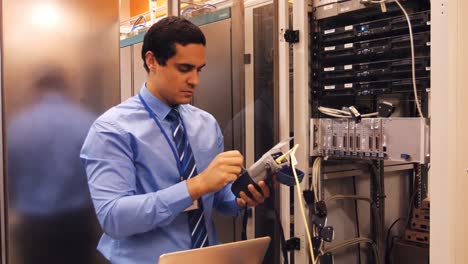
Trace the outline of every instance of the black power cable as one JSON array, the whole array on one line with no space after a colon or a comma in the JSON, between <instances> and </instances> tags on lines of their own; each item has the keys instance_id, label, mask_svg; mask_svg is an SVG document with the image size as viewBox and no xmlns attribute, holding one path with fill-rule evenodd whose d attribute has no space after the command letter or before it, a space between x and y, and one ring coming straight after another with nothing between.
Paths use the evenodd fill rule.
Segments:
<instances>
[{"instance_id":1,"label":"black power cable","mask_svg":"<svg viewBox=\"0 0 468 264\"><path fill-rule=\"evenodd\" d=\"M246 207L245 209L244 207L244 212L242 222L241 240L247 240L247 233L246 235L247 224L249 213L249 211L250 209Z\"/></svg>"},{"instance_id":2,"label":"black power cable","mask_svg":"<svg viewBox=\"0 0 468 264\"><path fill-rule=\"evenodd\" d=\"M360 237L360 226L359 222L358 205L357 200L354 200L355 205L354 210L355 208L356 229L357 237ZM358 255L358 259L359 263L360 264L362 263L361 256L361 246L359 242L356 246ZM353 189L354 195L357 195L356 181L356 177L354 176L352 177L353 185Z\"/></svg>"},{"instance_id":3,"label":"black power cable","mask_svg":"<svg viewBox=\"0 0 468 264\"><path fill-rule=\"evenodd\" d=\"M275 214L278 224L280 230L281 246L281 250L283 255L284 263L285 264L289 264L288 257L286 242L282 225L279 214L276 208L274 210Z\"/></svg>"},{"instance_id":4,"label":"black power cable","mask_svg":"<svg viewBox=\"0 0 468 264\"><path fill-rule=\"evenodd\" d=\"M385 258L385 262L386 264L390 264L391 263L390 254L390 245L391 243L393 248L393 241L390 242L389 239L391 232L391 231L393 228L398 222L406 220L405 218L399 218L393 222L388 229L386 235L386 243Z\"/></svg>"},{"instance_id":5,"label":"black power cable","mask_svg":"<svg viewBox=\"0 0 468 264\"><path fill-rule=\"evenodd\" d=\"M386 264L390 264L391 262L391 256L394 244L394 240L393 238L397 237L401 238L402 236L403 238L404 230L403 228L403 233L398 236L393 237L392 239L393 240L389 241L389 236L390 238L392 228L400 221L405 221L405 223L404 228L408 228L409 222L411 218L411 214L414 200L416 196L417 191L415 190L414 190L409 202L408 209L407 217L405 218L400 218L396 220L392 223L387 231L386 237L386 241L385 260Z\"/></svg>"},{"instance_id":6,"label":"black power cable","mask_svg":"<svg viewBox=\"0 0 468 264\"><path fill-rule=\"evenodd\" d=\"M284 237L284 232L279 214L276 208L276 206L274 206L274 211L276 219L277 222L280 230L281 250L283 255L284 263L285 264L289 264L288 255L285 236ZM268 199L272 199L274 202L275 200L275 190L272 177L271 171L268 167L267 170L267 178L265 182L270 190L270 198ZM243 217L242 222L241 240L246 240L247 238L246 232L248 216L249 216L249 208L245 208Z\"/></svg>"},{"instance_id":7,"label":"black power cable","mask_svg":"<svg viewBox=\"0 0 468 264\"><path fill-rule=\"evenodd\" d=\"M281 245L280 245L284 261L283 260L284 264L289 264L287 248L286 241L282 224L280 216L277 210L276 206L273 206L276 219L279 228L280 234ZM270 190L270 200L271 198L274 203L276 201L276 197L275 188L273 180L273 176L270 168L267 168L267 178L265 182Z\"/></svg>"}]
</instances>

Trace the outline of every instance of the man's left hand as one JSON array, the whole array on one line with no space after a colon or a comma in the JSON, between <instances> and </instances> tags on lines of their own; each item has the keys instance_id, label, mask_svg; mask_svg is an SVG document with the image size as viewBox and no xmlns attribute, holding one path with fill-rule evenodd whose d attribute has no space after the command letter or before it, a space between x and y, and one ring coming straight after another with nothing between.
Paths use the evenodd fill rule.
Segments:
<instances>
[{"instance_id":1,"label":"man's left hand","mask_svg":"<svg viewBox=\"0 0 468 264\"><path fill-rule=\"evenodd\" d=\"M265 182L261 180L258 184L262 191L262 192L257 191L257 190L251 183L248 187L248 189L252 195L252 198L248 196L245 192L241 191L240 194L240 198L237 198L237 202L240 207L254 207L260 204L264 203L265 199L269 197L270 196L270 192L269 188Z\"/></svg>"}]
</instances>

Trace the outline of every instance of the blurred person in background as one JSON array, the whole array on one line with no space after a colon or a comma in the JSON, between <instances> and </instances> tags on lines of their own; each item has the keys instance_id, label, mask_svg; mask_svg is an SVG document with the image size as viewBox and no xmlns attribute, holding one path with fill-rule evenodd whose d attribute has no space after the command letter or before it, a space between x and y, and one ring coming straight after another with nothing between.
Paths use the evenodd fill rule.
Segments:
<instances>
[{"instance_id":1,"label":"blurred person in background","mask_svg":"<svg viewBox=\"0 0 468 264\"><path fill-rule=\"evenodd\" d=\"M16 228L12 231L18 238L18 243L12 247L21 253L22 263L78 263L93 263L94 255L98 231L84 169L79 158L79 152L89 129L96 116L71 100L68 95L67 79L62 68L55 66L45 65L34 81L31 90L34 99L32 103L14 116L9 123L7 148L9 153L7 164L9 185L13 192L8 206L13 209Z\"/></svg>"}]
</instances>

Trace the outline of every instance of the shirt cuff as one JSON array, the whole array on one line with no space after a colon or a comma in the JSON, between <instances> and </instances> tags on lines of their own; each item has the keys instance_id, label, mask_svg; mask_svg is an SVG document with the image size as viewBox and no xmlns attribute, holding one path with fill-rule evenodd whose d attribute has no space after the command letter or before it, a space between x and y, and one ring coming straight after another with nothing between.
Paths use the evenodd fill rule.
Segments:
<instances>
[{"instance_id":1,"label":"shirt cuff","mask_svg":"<svg viewBox=\"0 0 468 264\"><path fill-rule=\"evenodd\" d=\"M239 216L241 212L244 208L239 206L237 202L237 198L233 198L235 199L227 203L226 206L227 211L233 213L231 214L235 217Z\"/></svg>"},{"instance_id":2,"label":"shirt cuff","mask_svg":"<svg viewBox=\"0 0 468 264\"><path fill-rule=\"evenodd\" d=\"M192 199L188 191L186 181L182 181L170 187L160 191L160 197L162 201L166 204L166 209L170 211L174 214L180 213L181 212L193 204Z\"/></svg>"}]
</instances>

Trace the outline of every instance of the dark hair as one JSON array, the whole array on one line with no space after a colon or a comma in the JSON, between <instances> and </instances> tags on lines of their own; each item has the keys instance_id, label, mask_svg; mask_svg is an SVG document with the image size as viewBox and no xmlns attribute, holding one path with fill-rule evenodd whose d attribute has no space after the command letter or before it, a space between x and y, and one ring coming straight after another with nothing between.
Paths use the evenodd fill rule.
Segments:
<instances>
[{"instance_id":1,"label":"dark hair","mask_svg":"<svg viewBox=\"0 0 468 264\"><path fill-rule=\"evenodd\" d=\"M159 65L165 65L168 60L176 54L175 44L177 43L184 46L190 44L200 44L205 45L206 41L205 37L200 28L195 25L187 19L174 16L172 16L162 19L150 27L144 38L141 54L144 64L145 70L149 72L148 66L146 65L145 54L149 51L153 52Z\"/></svg>"},{"instance_id":2,"label":"dark hair","mask_svg":"<svg viewBox=\"0 0 468 264\"><path fill-rule=\"evenodd\" d=\"M44 64L41 68L40 72L36 73L37 74L37 78L34 83L38 90L42 92L46 91L51 90L59 91L64 90L67 85L67 82L64 69L58 65L50 64Z\"/></svg>"}]
</instances>

